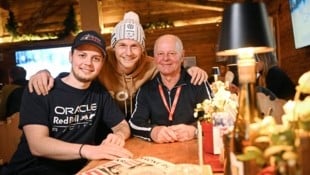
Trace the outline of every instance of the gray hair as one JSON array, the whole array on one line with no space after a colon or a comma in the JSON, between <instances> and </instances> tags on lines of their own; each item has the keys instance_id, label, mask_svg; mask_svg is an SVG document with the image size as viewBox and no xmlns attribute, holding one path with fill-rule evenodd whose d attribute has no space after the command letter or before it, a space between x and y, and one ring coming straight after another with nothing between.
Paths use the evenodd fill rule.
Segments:
<instances>
[{"instance_id":1,"label":"gray hair","mask_svg":"<svg viewBox=\"0 0 310 175\"><path fill-rule=\"evenodd\" d=\"M155 53L157 49L158 41L162 39L163 38L171 38L175 39L176 44L175 42L176 50L177 52L182 53L183 51L183 44L181 40L178 36L171 34L166 34L164 35L163 35L156 39L154 46L154 53Z\"/></svg>"}]
</instances>

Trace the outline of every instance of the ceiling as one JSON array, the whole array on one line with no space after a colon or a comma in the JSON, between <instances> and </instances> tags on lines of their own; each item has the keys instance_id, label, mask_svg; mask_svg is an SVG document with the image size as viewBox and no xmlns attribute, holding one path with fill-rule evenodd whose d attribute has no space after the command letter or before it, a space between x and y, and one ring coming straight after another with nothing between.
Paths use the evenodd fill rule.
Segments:
<instances>
[{"instance_id":1,"label":"ceiling","mask_svg":"<svg viewBox=\"0 0 310 175\"><path fill-rule=\"evenodd\" d=\"M114 27L123 17L124 13L131 10L136 12L139 14L141 23L146 29L152 27L158 28L168 26L165 24L172 24L176 27L202 24L209 23L220 23L222 12L224 7L229 4L237 0L153 0L99 0L98 3L99 12L102 26L105 28L105 32L109 32L109 29ZM58 32L64 29L63 22L68 13L70 5L73 5L75 12L78 25L81 26L81 21L79 0L0 0L2 26L5 26L8 16L8 10L12 11L18 24L18 32L25 34L37 34ZM0 33L0 37L3 36L9 35L4 28Z\"/></svg>"}]
</instances>

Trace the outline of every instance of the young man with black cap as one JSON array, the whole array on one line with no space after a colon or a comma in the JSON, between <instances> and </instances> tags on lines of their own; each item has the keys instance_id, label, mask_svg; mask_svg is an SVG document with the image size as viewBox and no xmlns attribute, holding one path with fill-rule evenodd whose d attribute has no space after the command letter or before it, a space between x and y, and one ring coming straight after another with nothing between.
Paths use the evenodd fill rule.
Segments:
<instances>
[{"instance_id":1,"label":"young man with black cap","mask_svg":"<svg viewBox=\"0 0 310 175\"><path fill-rule=\"evenodd\" d=\"M133 111L134 98L139 87L140 87L147 81L152 79L155 75L157 71L153 58L146 54L145 45L145 35L141 24L140 23L139 16L131 11L125 14L123 19L116 25L111 35L111 46L108 50L108 58L104 63L102 71L98 77L100 82L107 88L109 92L119 105L126 116L128 121ZM53 85L52 77L45 72L42 72L32 77L29 84L31 91L33 87L38 94L46 95L48 91ZM204 81L207 81L208 76L206 72L197 67L192 67L187 70L192 77L192 84L200 84ZM40 87L41 84L45 85Z\"/></svg>"},{"instance_id":2,"label":"young man with black cap","mask_svg":"<svg viewBox=\"0 0 310 175\"><path fill-rule=\"evenodd\" d=\"M93 31L86 31L78 34L75 39L69 57L72 66L70 74L64 77L55 79L54 88L45 96L38 95L34 93L24 92L23 97L20 114L20 126L23 130L21 141L16 152L7 167L4 168L2 174L7 175L11 174L18 175L37 175L42 174L47 175L51 174L64 175L71 175L77 173L87 162L87 160L104 159L113 159L119 157L132 157L131 153L123 147L126 139L130 136L130 130L124 116L107 91L98 82L94 81L100 72L107 53L104 39L97 33ZM99 145L94 145L96 132L98 131L98 127L103 125L112 130Z\"/></svg>"}]
</instances>

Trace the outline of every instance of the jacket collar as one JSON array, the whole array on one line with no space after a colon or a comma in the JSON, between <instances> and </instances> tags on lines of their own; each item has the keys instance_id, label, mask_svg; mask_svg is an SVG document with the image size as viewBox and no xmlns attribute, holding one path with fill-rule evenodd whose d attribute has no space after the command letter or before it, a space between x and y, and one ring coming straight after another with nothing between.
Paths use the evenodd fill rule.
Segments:
<instances>
[{"instance_id":1,"label":"jacket collar","mask_svg":"<svg viewBox=\"0 0 310 175\"><path fill-rule=\"evenodd\" d=\"M183 67L181 70L181 74L180 78L174 87L175 89L175 87L187 85L188 80L190 77L189 75ZM162 79L160 75L160 73L157 73L156 77L155 77L157 81L157 83L163 85L161 86L165 86L162 81Z\"/></svg>"}]
</instances>

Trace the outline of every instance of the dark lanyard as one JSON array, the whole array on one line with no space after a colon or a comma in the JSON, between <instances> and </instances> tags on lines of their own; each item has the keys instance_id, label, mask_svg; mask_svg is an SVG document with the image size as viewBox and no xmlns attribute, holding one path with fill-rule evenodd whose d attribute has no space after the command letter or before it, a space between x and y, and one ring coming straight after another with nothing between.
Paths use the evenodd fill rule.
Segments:
<instances>
[{"instance_id":1,"label":"dark lanyard","mask_svg":"<svg viewBox=\"0 0 310 175\"><path fill-rule=\"evenodd\" d=\"M178 99L179 99L181 88L181 86L178 87L176 92L175 97L173 101L172 107L170 109L168 105L168 104L164 95L163 89L161 85L159 85L159 89L162 100L166 108L169 113L169 121L172 121L173 119L173 115L175 111Z\"/></svg>"}]
</instances>

